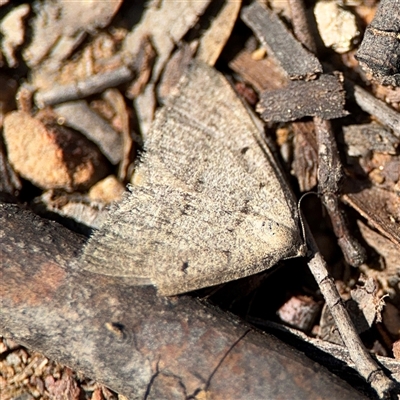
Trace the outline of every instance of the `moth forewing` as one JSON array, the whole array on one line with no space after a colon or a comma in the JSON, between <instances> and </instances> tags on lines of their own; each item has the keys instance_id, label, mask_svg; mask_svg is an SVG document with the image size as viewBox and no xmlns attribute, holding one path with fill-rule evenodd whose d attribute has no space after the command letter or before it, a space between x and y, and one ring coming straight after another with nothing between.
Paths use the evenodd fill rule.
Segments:
<instances>
[{"instance_id":1,"label":"moth forewing","mask_svg":"<svg viewBox=\"0 0 400 400\"><path fill-rule=\"evenodd\" d=\"M132 186L122 202L111 210L106 224L89 239L83 255L84 268L96 272L111 275L140 278L157 286L159 294L172 295L218 284L251 275L269 268L282 259L299 256L304 252L299 226L299 217L295 201L254 120L223 75L203 63L194 62L182 79L178 91L157 114L145 144L145 153L132 179Z\"/></svg>"}]
</instances>

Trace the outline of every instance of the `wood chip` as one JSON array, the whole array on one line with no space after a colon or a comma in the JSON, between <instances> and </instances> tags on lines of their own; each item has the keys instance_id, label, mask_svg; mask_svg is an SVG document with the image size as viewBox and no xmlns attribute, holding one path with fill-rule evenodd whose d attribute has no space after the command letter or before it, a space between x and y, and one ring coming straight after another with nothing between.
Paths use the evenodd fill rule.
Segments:
<instances>
[{"instance_id":1,"label":"wood chip","mask_svg":"<svg viewBox=\"0 0 400 400\"><path fill-rule=\"evenodd\" d=\"M395 155L397 147L400 143L400 140L393 135L390 130L376 123L368 123L370 124L351 125L343 127L343 133L345 143L348 148L347 153L350 156L356 157L369 155L373 151L382 153Z\"/></svg>"},{"instance_id":2,"label":"wood chip","mask_svg":"<svg viewBox=\"0 0 400 400\"><path fill-rule=\"evenodd\" d=\"M122 155L122 159L119 166L118 173L118 177L123 181L131 179L128 172L131 159L131 155L133 144L133 140L131 136L131 130L129 112L123 96L117 89L109 89L103 93L103 98L114 111L114 116L113 120L114 126L116 126L121 134L123 146Z\"/></svg>"},{"instance_id":3,"label":"wood chip","mask_svg":"<svg viewBox=\"0 0 400 400\"><path fill-rule=\"evenodd\" d=\"M59 122L82 133L90 140L97 144L105 156L109 159L112 164L116 164L122 159L123 147L123 140L122 135L116 132L103 118L90 108L86 101L82 100L80 101L68 102L60 104L54 108L54 110L60 118Z\"/></svg>"},{"instance_id":4,"label":"wood chip","mask_svg":"<svg viewBox=\"0 0 400 400\"><path fill-rule=\"evenodd\" d=\"M284 322L295 328L306 332L311 330L318 313L320 312L321 306L315 300L308 296L293 296L282 306L280 308L277 313L280 319Z\"/></svg>"},{"instance_id":5,"label":"wood chip","mask_svg":"<svg viewBox=\"0 0 400 400\"><path fill-rule=\"evenodd\" d=\"M358 329L359 334L360 333L372 327L372 326L376 319L379 323L382 321L381 313L383 308L385 304L383 300L377 295L378 287L377 283L373 278L369 278L364 281L360 281L356 288L351 290L351 296L353 300L357 303L358 309L361 313L363 317L363 323L366 323L364 330Z\"/></svg>"},{"instance_id":6,"label":"wood chip","mask_svg":"<svg viewBox=\"0 0 400 400\"><path fill-rule=\"evenodd\" d=\"M297 122L292 124L292 128L294 133L294 154L292 166L293 173L297 178L301 192L307 192L317 186L317 178L318 158L317 147L314 129L314 124L311 122Z\"/></svg>"},{"instance_id":7,"label":"wood chip","mask_svg":"<svg viewBox=\"0 0 400 400\"><path fill-rule=\"evenodd\" d=\"M3 36L1 43L2 51L7 61L9 67L16 67L18 64L15 52L18 47L23 44L25 35L24 23L24 19L30 11L30 6L27 4L23 4L14 8L1 20L0 27L0 31Z\"/></svg>"},{"instance_id":8,"label":"wood chip","mask_svg":"<svg viewBox=\"0 0 400 400\"><path fill-rule=\"evenodd\" d=\"M374 256L370 257L367 263L368 268L362 268L362 272L368 277L371 277L377 280L380 284L383 290L382 295L388 294L391 300L395 301L396 306L400 306L400 299L397 300L397 293L400 281L399 256L399 245L395 244L385 236L375 230L372 229L360 220L356 222L363 238L370 248L374 251Z\"/></svg>"},{"instance_id":9,"label":"wood chip","mask_svg":"<svg viewBox=\"0 0 400 400\"><path fill-rule=\"evenodd\" d=\"M280 90L272 91L267 91L261 94L259 102L256 109L261 115L262 119L266 121L282 122L293 121L308 116L316 116L327 120L347 116L348 112L344 110L345 96L340 76L324 74L314 81L291 81L287 87Z\"/></svg>"},{"instance_id":10,"label":"wood chip","mask_svg":"<svg viewBox=\"0 0 400 400\"><path fill-rule=\"evenodd\" d=\"M157 89L159 99L164 103L168 96L172 95L176 92L179 80L183 75L194 56L196 51L196 45L184 43L176 50L167 63L160 82Z\"/></svg>"},{"instance_id":11,"label":"wood chip","mask_svg":"<svg viewBox=\"0 0 400 400\"><path fill-rule=\"evenodd\" d=\"M121 200L122 199L122 195L125 191L125 187L121 183L115 176L109 174L109 176L98 182L90 189L89 194L89 198L93 201L108 203Z\"/></svg>"},{"instance_id":12,"label":"wood chip","mask_svg":"<svg viewBox=\"0 0 400 400\"><path fill-rule=\"evenodd\" d=\"M67 58L76 47L84 39L85 33L107 26L113 16L118 10L123 0L98 0L87 2L81 2L78 8L74 2L59 0L50 2L45 2L35 1L32 7L35 13L32 23L32 30L33 34L32 39L27 48L24 50L23 55L26 62L30 67L38 65L46 57L47 61L51 60L52 63L57 64Z\"/></svg>"},{"instance_id":13,"label":"wood chip","mask_svg":"<svg viewBox=\"0 0 400 400\"><path fill-rule=\"evenodd\" d=\"M252 57L252 53L248 50L244 49L237 54L229 63L229 67L234 71L239 74L242 79L249 84L260 93L267 90L273 90L281 88L287 85L288 79L282 70L273 58L273 57L268 56L260 60L256 60Z\"/></svg>"},{"instance_id":14,"label":"wood chip","mask_svg":"<svg viewBox=\"0 0 400 400\"><path fill-rule=\"evenodd\" d=\"M342 199L352 207L358 211L361 215L367 219L370 225L374 227L384 235L394 242L396 245L400 246L400 200L397 194L373 186L357 190L353 187L350 192L345 190L347 193L342 195Z\"/></svg>"},{"instance_id":15,"label":"wood chip","mask_svg":"<svg viewBox=\"0 0 400 400\"><path fill-rule=\"evenodd\" d=\"M399 65L400 49L400 42L398 36L400 32L400 0L381 0L374 18L371 23L366 29L363 40L357 52L357 57L363 69L381 84L387 85L400 86L400 69Z\"/></svg>"},{"instance_id":16,"label":"wood chip","mask_svg":"<svg viewBox=\"0 0 400 400\"><path fill-rule=\"evenodd\" d=\"M216 9L220 8L214 18L212 18L210 25L202 36L200 40L198 51L196 55L196 59L200 60L210 65L214 65L222 51L231 33L234 24L238 16L241 5L241 0L234 1L224 1L221 8L217 1L210 4Z\"/></svg>"},{"instance_id":17,"label":"wood chip","mask_svg":"<svg viewBox=\"0 0 400 400\"><path fill-rule=\"evenodd\" d=\"M241 16L243 21L251 28L261 43L266 47L268 52L273 54L281 66L291 79L312 79L322 72L322 67L317 58L309 52L296 40L277 15L257 2L243 9Z\"/></svg>"}]
</instances>

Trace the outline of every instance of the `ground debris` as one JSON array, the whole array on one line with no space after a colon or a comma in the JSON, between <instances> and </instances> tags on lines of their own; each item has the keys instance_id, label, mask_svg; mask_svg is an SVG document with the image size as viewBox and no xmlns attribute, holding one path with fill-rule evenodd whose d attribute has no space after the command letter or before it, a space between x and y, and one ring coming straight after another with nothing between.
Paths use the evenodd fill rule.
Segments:
<instances>
[{"instance_id":1,"label":"ground debris","mask_svg":"<svg viewBox=\"0 0 400 400\"><path fill-rule=\"evenodd\" d=\"M318 79L311 81L291 81L286 88L280 89L273 91L267 91L262 93L256 109L260 114L263 120L267 121L282 122L294 121L302 118L306 116L317 116L324 119L333 119L346 116L349 113L344 109L345 99L345 93L343 89L340 75L331 75L323 74Z\"/></svg>"},{"instance_id":2,"label":"ground debris","mask_svg":"<svg viewBox=\"0 0 400 400\"><path fill-rule=\"evenodd\" d=\"M151 176L157 184L175 185L184 191L193 184L193 194L202 192L204 197L204 177L197 175L196 160L218 160L217 167L209 171L222 187L232 178L221 163L231 156L230 166L243 163L245 177L259 169L257 188L242 195L241 219L249 214L248 196L269 187L263 182L264 175L290 176L290 189L298 196L316 188L321 196L307 196L299 204L368 350L384 356L381 362L399 382L400 282L398 256L400 247L400 90L382 84L398 85L398 1L316 1L291 0L254 2L248 8L241 1L118 1L67 2L63 0L41 0L30 3L0 1L0 200L16 202L49 219L34 218L14 231L3 228L24 211L13 212L2 205L0 235L2 260L5 253L12 266L1 276L12 271L24 251L33 251L24 260L22 272L32 275L11 275L0 302L7 298L13 304L0 312L18 316L16 336L23 339L27 327L36 326L41 335L22 342L48 352L48 341L54 358L68 354L77 370L91 349L72 351L82 333L81 343L89 343L94 332L106 333L97 347L104 363L96 357L83 366L88 375L102 381L104 370L123 393L128 386L130 395L140 387L149 398L167 397L171 392L181 397L209 397L219 389L225 398L237 396L243 388L255 389L270 382L259 374L275 374L287 351L277 351L278 360L270 369L268 362L276 356L257 347L266 339L246 329L221 353L210 350L216 330L184 342L193 323L202 321L193 331L197 335L222 317L224 337L243 325L204 305L209 302L251 321L281 320L304 331L299 348L307 343L326 352L321 362L359 391L374 396L368 383L356 381L353 365L344 348L313 338L317 336L343 343L325 308L320 319L322 297L302 258L280 261L281 267L220 286L203 289L194 293L203 297L204 303L193 303L189 297L158 298L152 288L131 288L121 281L97 275L89 279L75 260L82 250L83 238L60 226L54 232L54 220L85 236L101 229L121 197L127 196L124 187L129 182L143 184ZM79 398L80 400L116 400L124 397L6 339L0 340L0 399ZM233 100L244 104L262 133L257 139L257 146L266 142L272 155L278 155L284 170L263 168L248 145L235 152L228 144L244 137L245 118L239 118L231 100L223 109L215 91L206 93L210 78L205 72L181 104L178 113L186 122L163 135L162 146L148 146L155 129L149 129L159 106L164 105L171 113L171 96L178 96L183 84L178 84L189 66L202 60L224 74L236 93ZM161 207L173 197L169 192L151 208L145 195L136 207L143 211L127 224L131 227L160 220L163 227L194 212L189 197L176 203L174 218L159 218ZM319 30L325 43L316 41L317 31L307 28L306 20L318 25L312 7L329 6L357 17L351 18L351 33L333 28L343 25L342 15L333 17L331 27ZM221 204L229 204L214 217L223 232L212 245L226 236L226 211L232 212L229 201L250 185L247 177L238 188L211 205L209 196L203 204L218 211ZM346 232L358 238L368 256L354 269L352 259L343 255L333 232L337 232L346 251ZM332 393L332 379L284 378L297 395L317 388ZM203 152L199 137L190 146L192 158L179 151L198 127L225 134ZM41 317L60 315L72 338L60 344L65 337L30 314L40 302ZM180 304L196 304L188 317L184 306L170 315L179 319L182 312L186 316L183 321L173 325L173 334L167 336L157 323ZM164 158L162 174L138 168L148 156L176 153L175 159ZM75 300L82 299L82 311L94 309L100 320L97 330L84 319L79 324L75 320ZM202 229L195 244L205 249L202 261L218 252L206 243L208 229ZM127 304L143 301L143 309L133 314L134 306L124 312L124 319L135 322L128 328L117 317ZM333 220L327 219L320 202L328 190L330 203L335 203ZM73 283L58 291L59 278L69 269ZM143 337L125 351L132 334L143 328ZM264 126L252 113L258 101L266 123ZM134 381L142 372L152 383L144 388ZM371 21L378 5L376 17L367 29L362 46L356 37ZM221 247L224 260L232 256L226 249L236 242L228 239ZM162 283L170 279L171 269L151 278ZM125 376L120 372L139 359L139 368ZM193 236L193 230L182 227L182 244ZM106 311L89 305L94 292ZM315 351L308 346L300 356L301 364ZM143 354L129 358L141 343L147 343ZM116 245L112 264L126 251ZM211 360L211 369L200 371L202 363L197 360ZM171 126L171 118L157 117L158 124ZM73 253L65 260L59 255L71 245ZM149 298L160 306L159 314L146 303ZM144 246L127 246L135 257ZM178 374L166 372L166 364L180 369ZM191 271L188 263L182 262L181 275ZM122 217L115 219L114 227L127 223ZM331 152L321 162L321 147ZM189 385L180 378L194 373ZM195 109L200 105L203 115L195 119ZM282 389L274 378L271 391ZM176 183L187 173L188 180L184 185ZM348 205L343 209L336 207L340 199ZM204 347L193 357L197 343ZM234 375L244 365L239 381ZM128 236L124 243L130 243L137 234ZM372 75L377 79L370 84L366 79ZM288 188L285 178L278 186ZM327 276L321 284L334 282ZM198 221L207 222L199 211ZM59 244L55 238L64 232ZM249 230L244 241L250 243Z\"/></svg>"},{"instance_id":3,"label":"ground debris","mask_svg":"<svg viewBox=\"0 0 400 400\"><path fill-rule=\"evenodd\" d=\"M101 155L94 145L75 132L57 124L55 120L48 120L44 122L24 112L17 111L8 114L4 121L4 136L10 162L14 169L23 177L31 181L40 187L45 189L62 188L69 191L80 188L87 188L103 177L106 171L106 167Z\"/></svg>"},{"instance_id":4,"label":"ground debris","mask_svg":"<svg viewBox=\"0 0 400 400\"><path fill-rule=\"evenodd\" d=\"M316 57L305 49L293 36L276 14L275 14L257 2L255 2L243 10L242 15L243 21L254 31L262 45L266 47L268 52L272 53L286 73L287 73L290 79L313 79L322 72L322 67Z\"/></svg>"}]
</instances>

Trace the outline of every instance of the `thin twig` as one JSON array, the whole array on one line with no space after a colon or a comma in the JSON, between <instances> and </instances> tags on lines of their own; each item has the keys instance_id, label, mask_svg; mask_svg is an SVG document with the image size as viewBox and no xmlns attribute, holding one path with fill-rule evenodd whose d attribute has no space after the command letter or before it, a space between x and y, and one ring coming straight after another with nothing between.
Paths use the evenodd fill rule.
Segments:
<instances>
[{"instance_id":1,"label":"thin twig","mask_svg":"<svg viewBox=\"0 0 400 400\"><path fill-rule=\"evenodd\" d=\"M62 85L54 85L48 89L38 91L34 97L35 102L38 107L43 108L47 106L84 98L94 94L100 93L106 89L120 85L132 79L133 73L127 66L122 66L109 71L90 76L78 82Z\"/></svg>"},{"instance_id":2,"label":"thin twig","mask_svg":"<svg viewBox=\"0 0 400 400\"><path fill-rule=\"evenodd\" d=\"M320 289L331 312L343 341L348 349L350 357L354 363L356 369L359 373L375 390L380 398L389 398L395 387L395 383L385 375L382 370L372 358L362 343L338 292L333 279L328 272L326 264L306 223L305 226L307 244L311 254L308 264L309 268L317 282Z\"/></svg>"},{"instance_id":3,"label":"thin twig","mask_svg":"<svg viewBox=\"0 0 400 400\"><path fill-rule=\"evenodd\" d=\"M364 89L357 85L354 85L354 99L361 109L377 118L382 124L388 127L393 130L393 134L400 139L400 113L395 110L381 100L380 100L375 97L370 93Z\"/></svg>"},{"instance_id":4,"label":"thin twig","mask_svg":"<svg viewBox=\"0 0 400 400\"><path fill-rule=\"evenodd\" d=\"M341 162L331 124L328 120L324 120L318 117L314 117L314 122L318 147L318 188L323 203L331 219L334 231L347 263L353 266L360 266L364 261L366 256L365 251L361 245L353 238L349 231L344 215L340 209L339 201L340 183L343 175Z\"/></svg>"},{"instance_id":5,"label":"thin twig","mask_svg":"<svg viewBox=\"0 0 400 400\"><path fill-rule=\"evenodd\" d=\"M303 0L289 0L289 4L291 11L292 24L295 36L308 50L314 54L317 52L317 47L313 36L310 31L309 26L305 5Z\"/></svg>"},{"instance_id":6,"label":"thin twig","mask_svg":"<svg viewBox=\"0 0 400 400\"><path fill-rule=\"evenodd\" d=\"M362 343L338 292L333 279L329 276L325 261L319 251L311 232L305 223L307 245L311 252L311 256L308 265L310 270L314 276L336 323L339 332L360 375L364 377L376 391L380 398L388 398L395 390L395 383L387 377L372 358ZM350 235L342 213L339 208L338 199L339 185L342 175L342 168L335 139L330 122L314 116L314 122L317 136L319 165L318 170L318 184L319 190L322 195L322 200L331 218L335 232L347 261L354 265L360 263L365 256L361 247ZM293 13L305 12L303 7L292 8Z\"/></svg>"}]
</instances>

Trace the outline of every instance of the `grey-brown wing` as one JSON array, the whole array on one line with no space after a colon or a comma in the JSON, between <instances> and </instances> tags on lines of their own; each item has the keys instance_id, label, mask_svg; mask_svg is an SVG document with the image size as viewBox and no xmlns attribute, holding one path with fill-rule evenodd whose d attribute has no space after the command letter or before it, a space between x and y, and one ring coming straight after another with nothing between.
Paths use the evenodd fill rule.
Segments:
<instances>
[{"instance_id":1,"label":"grey-brown wing","mask_svg":"<svg viewBox=\"0 0 400 400\"><path fill-rule=\"evenodd\" d=\"M114 208L103 228L90 239L84 253L84 267L96 272L114 275L146 278L156 285L161 293L170 295L220 283L256 273L273 265L280 259L298 255L301 244L295 207L280 178L259 142L258 131L244 107L238 100L230 86L220 74L203 64L195 64L181 85L179 95L158 114L149 135L146 155L135 173L131 190L125 197L122 203ZM193 80L203 88L197 92L212 92L211 99L201 96L193 104ZM206 114L215 112L221 114L210 122ZM184 108L192 103L191 114ZM227 106L233 99L232 110Z\"/></svg>"}]
</instances>

